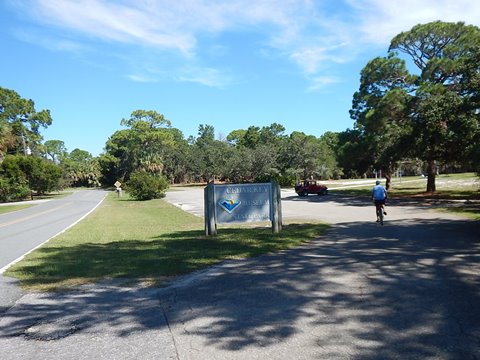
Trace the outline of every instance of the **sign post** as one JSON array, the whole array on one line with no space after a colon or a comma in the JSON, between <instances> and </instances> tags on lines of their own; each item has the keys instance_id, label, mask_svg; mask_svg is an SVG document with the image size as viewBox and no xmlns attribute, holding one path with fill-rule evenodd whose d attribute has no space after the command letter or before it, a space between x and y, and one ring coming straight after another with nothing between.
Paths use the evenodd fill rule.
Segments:
<instances>
[{"instance_id":1,"label":"sign post","mask_svg":"<svg viewBox=\"0 0 480 360\"><path fill-rule=\"evenodd\" d=\"M215 218L215 207L214 188L214 184L210 182L204 190L204 211L205 227L206 235L217 235L217 228Z\"/></svg>"},{"instance_id":2,"label":"sign post","mask_svg":"<svg viewBox=\"0 0 480 360\"><path fill-rule=\"evenodd\" d=\"M276 182L272 181L271 183L272 187L272 194L271 198L272 198L271 204L272 210L271 209L272 223L272 230L274 233L278 233L281 231L282 225L281 199L280 188Z\"/></svg>"},{"instance_id":3,"label":"sign post","mask_svg":"<svg viewBox=\"0 0 480 360\"><path fill-rule=\"evenodd\" d=\"M116 188L117 197L121 197L122 195L122 191L121 186L122 184L118 181L117 180L114 184L114 185Z\"/></svg>"}]
</instances>

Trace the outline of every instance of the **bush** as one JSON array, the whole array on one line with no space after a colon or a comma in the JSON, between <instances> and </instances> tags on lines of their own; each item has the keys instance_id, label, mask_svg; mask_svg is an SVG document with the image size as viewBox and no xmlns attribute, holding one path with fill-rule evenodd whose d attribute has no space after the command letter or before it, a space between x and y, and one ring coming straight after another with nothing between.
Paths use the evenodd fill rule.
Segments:
<instances>
[{"instance_id":1,"label":"bush","mask_svg":"<svg viewBox=\"0 0 480 360\"><path fill-rule=\"evenodd\" d=\"M60 182L62 178L62 171L61 167L48 160L42 158L31 156L21 156L16 159L18 162L19 167L25 175L28 181L30 188L39 194L43 194L60 189Z\"/></svg>"},{"instance_id":2,"label":"bush","mask_svg":"<svg viewBox=\"0 0 480 360\"><path fill-rule=\"evenodd\" d=\"M161 175L157 175L153 174L140 170L135 170L131 175L129 180L125 183L126 190L134 199L139 200L149 200L153 199L162 198L165 196L165 192L168 188L168 183L166 179Z\"/></svg>"},{"instance_id":3,"label":"bush","mask_svg":"<svg viewBox=\"0 0 480 360\"><path fill-rule=\"evenodd\" d=\"M18 201L23 200L28 197L32 193L28 187L25 179L21 180L17 179L12 179L4 178L0 177L0 201L5 202Z\"/></svg>"},{"instance_id":4,"label":"bush","mask_svg":"<svg viewBox=\"0 0 480 360\"><path fill-rule=\"evenodd\" d=\"M26 176L19 167L18 156L7 156L0 164L0 201L5 202L18 201L23 200L28 197L31 193Z\"/></svg>"},{"instance_id":5,"label":"bush","mask_svg":"<svg viewBox=\"0 0 480 360\"><path fill-rule=\"evenodd\" d=\"M30 190L36 191L39 194L44 194L51 191L58 190L60 187L60 181L62 177L62 170L59 166L48 160L38 157L32 156L8 155L0 165L0 176L9 183L13 184L13 183L17 182L23 186L23 181L25 181ZM4 184L4 189L8 189L10 187ZM14 192L16 191L13 187L11 190Z\"/></svg>"},{"instance_id":6,"label":"bush","mask_svg":"<svg viewBox=\"0 0 480 360\"><path fill-rule=\"evenodd\" d=\"M280 175L276 179L280 186L285 187L291 187L295 185L296 183L296 177L293 175Z\"/></svg>"},{"instance_id":7,"label":"bush","mask_svg":"<svg viewBox=\"0 0 480 360\"><path fill-rule=\"evenodd\" d=\"M257 177L254 182L271 182L269 181L274 180L282 187L291 187L295 185L296 181L296 180L295 176L291 175L282 175L278 174L271 176Z\"/></svg>"}]
</instances>

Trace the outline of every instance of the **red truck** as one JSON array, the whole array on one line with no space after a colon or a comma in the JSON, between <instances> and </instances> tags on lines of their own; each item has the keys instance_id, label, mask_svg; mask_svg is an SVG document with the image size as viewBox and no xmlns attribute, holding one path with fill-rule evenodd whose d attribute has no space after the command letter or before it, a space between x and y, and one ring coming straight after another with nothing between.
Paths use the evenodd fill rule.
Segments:
<instances>
[{"instance_id":1,"label":"red truck","mask_svg":"<svg viewBox=\"0 0 480 360\"><path fill-rule=\"evenodd\" d=\"M328 188L324 185L322 185L319 181L315 180L304 180L300 182L298 182L295 186L295 192L300 196L308 196L308 194L326 195L327 194Z\"/></svg>"}]
</instances>

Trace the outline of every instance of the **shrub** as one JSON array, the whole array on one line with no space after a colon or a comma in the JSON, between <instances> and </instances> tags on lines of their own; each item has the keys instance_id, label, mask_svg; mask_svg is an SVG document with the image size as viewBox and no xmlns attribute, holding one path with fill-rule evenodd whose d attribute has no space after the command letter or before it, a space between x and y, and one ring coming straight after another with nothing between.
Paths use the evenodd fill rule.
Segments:
<instances>
[{"instance_id":1,"label":"shrub","mask_svg":"<svg viewBox=\"0 0 480 360\"><path fill-rule=\"evenodd\" d=\"M28 180L29 187L37 192L37 194L43 194L60 189L60 181L62 177L62 171L61 167L48 160L42 158L31 156L23 156L17 158L18 164Z\"/></svg>"},{"instance_id":2,"label":"shrub","mask_svg":"<svg viewBox=\"0 0 480 360\"><path fill-rule=\"evenodd\" d=\"M153 174L140 170L136 170L131 174L130 178L125 185L128 192L134 199L139 200L148 200L160 198L163 198L168 187L168 183L166 179L161 175Z\"/></svg>"},{"instance_id":3,"label":"shrub","mask_svg":"<svg viewBox=\"0 0 480 360\"><path fill-rule=\"evenodd\" d=\"M19 156L7 156L0 164L0 201L6 202L23 200L31 194L31 193L26 176L20 168L17 160Z\"/></svg>"},{"instance_id":4,"label":"shrub","mask_svg":"<svg viewBox=\"0 0 480 360\"><path fill-rule=\"evenodd\" d=\"M11 183L17 181L22 184L23 179L27 181L27 186L38 194L43 194L60 188L60 181L62 177L62 170L59 166L48 160L38 157L32 156L8 155L0 165L0 175Z\"/></svg>"},{"instance_id":5,"label":"shrub","mask_svg":"<svg viewBox=\"0 0 480 360\"><path fill-rule=\"evenodd\" d=\"M17 179L13 179L3 178L0 175L0 201L5 202L18 201L23 200L28 197L32 193L28 187L25 179L21 180Z\"/></svg>"}]
</instances>

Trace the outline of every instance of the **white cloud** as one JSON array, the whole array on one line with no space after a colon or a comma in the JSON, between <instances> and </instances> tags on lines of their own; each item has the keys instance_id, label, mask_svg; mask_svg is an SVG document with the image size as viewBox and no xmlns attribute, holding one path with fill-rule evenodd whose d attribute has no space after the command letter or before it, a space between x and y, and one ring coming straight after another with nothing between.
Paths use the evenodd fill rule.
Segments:
<instances>
[{"instance_id":1,"label":"white cloud","mask_svg":"<svg viewBox=\"0 0 480 360\"><path fill-rule=\"evenodd\" d=\"M346 48L347 44L339 44L336 46L327 46L329 45L319 46L312 45L310 46L306 46L302 49L294 50L290 56L294 60L302 67L307 74L313 74L318 72L322 67L322 63L342 63L346 62L348 58L347 54L341 54L342 48Z\"/></svg>"},{"instance_id":2,"label":"white cloud","mask_svg":"<svg viewBox=\"0 0 480 360\"><path fill-rule=\"evenodd\" d=\"M18 38L27 43L39 45L52 51L66 51L74 53L79 53L88 51L88 47L80 43L67 38L58 39L58 38L46 35L47 34L38 34L34 32L28 31L24 29L18 29L15 33Z\"/></svg>"},{"instance_id":3,"label":"white cloud","mask_svg":"<svg viewBox=\"0 0 480 360\"><path fill-rule=\"evenodd\" d=\"M381 0L348 0L353 9L357 12L358 26L359 32L362 36L362 41L366 43L371 43L389 46L390 41L393 37L401 32L410 30L415 25L439 20L443 21L454 22L463 21L464 23L480 26L480 2L469 0L394 0L387 1Z\"/></svg>"},{"instance_id":4,"label":"white cloud","mask_svg":"<svg viewBox=\"0 0 480 360\"><path fill-rule=\"evenodd\" d=\"M148 83L153 83L158 81L157 79L151 76L142 75L136 74L131 74L126 77L135 82Z\"/></svg>"},{"instance_id":5,"label":"white cloud","mask_svg":"<svg viewBox=\"0 0 480 360\"><path fill-rule=\"evenodd\" d=\"M335 84L340 82L340 79L336 77L330 76L318 76L311 79L310 80L311 84L308 88L308 91L317 91L321 89L323 89L329 85Z\"/></svg>"},{"instance_id":6,"label":"white cloud","mask_svg":"<svg viewBox=\"0 0 480 360\"><path fill-rule=\"evenodd\" d=\"M253 2L242 0L223 1L219 0L169 0L147 1L127 0L120 2L109 0L20 0L12 3L40 23L46 23L52 26L78 32L91 37L108 41L135 43L162 48L176 49L187 55L196 48L198 33L218 33L223 31L261 25L274 25L288 33L295 22L291 15L303 9L302 5L308 1L285 0L280 4L273 0L260 0Z\"/></svg>"},{"instance_id":7,"label":"white cloud","mask_svg":"<svg viewBox=\"0 0 480 360\"><path fill-rule=\"evenodd\" d=\"M408 30L416 24L435 20L460 21L476 25L480 25L480 2L469 0L340 0L335 2L314 0L124 0L10 0L11 5L49 31L48 44L43 41L45 47L77 51L91 40L120 45L124 51L130 51L135 58L139 59L136 49L140 47L167 53L182 62L165 71L179 69L183 64L184 68L176 77L182 81L194 81L210 86L223 86L232 82L232 78L208 63L202 56L208 53L207 49L221 49L226 54L226 46L235 46L235 44L214 43L222 34L230 33L254 35L258 42L293 62L306 74L311 77L319 76L332 65L353 60L358 54L371 46L384 46L386 51L391 39L400 32ZM53 32L57 38L57 45L52 42ZM208 56L215 59L215 55L211 50ZM198 63L206 64L199 69ZM143 71L148 72L146 64Z\"/></svg>"},{"instance_id":8,"label":"white cloud","mask_svg":"<svg viewBox=\"0 0 480 360\"><path fill-rule=\"evenodd\" d=\"M210 87L222 88L232 83L232 78L227 74L217 69L211 68L193 67L189 66L181 69L180 74L178 77L178 81L188 82L192 82L201 84Z\"/></svg>"}]
</instances>

